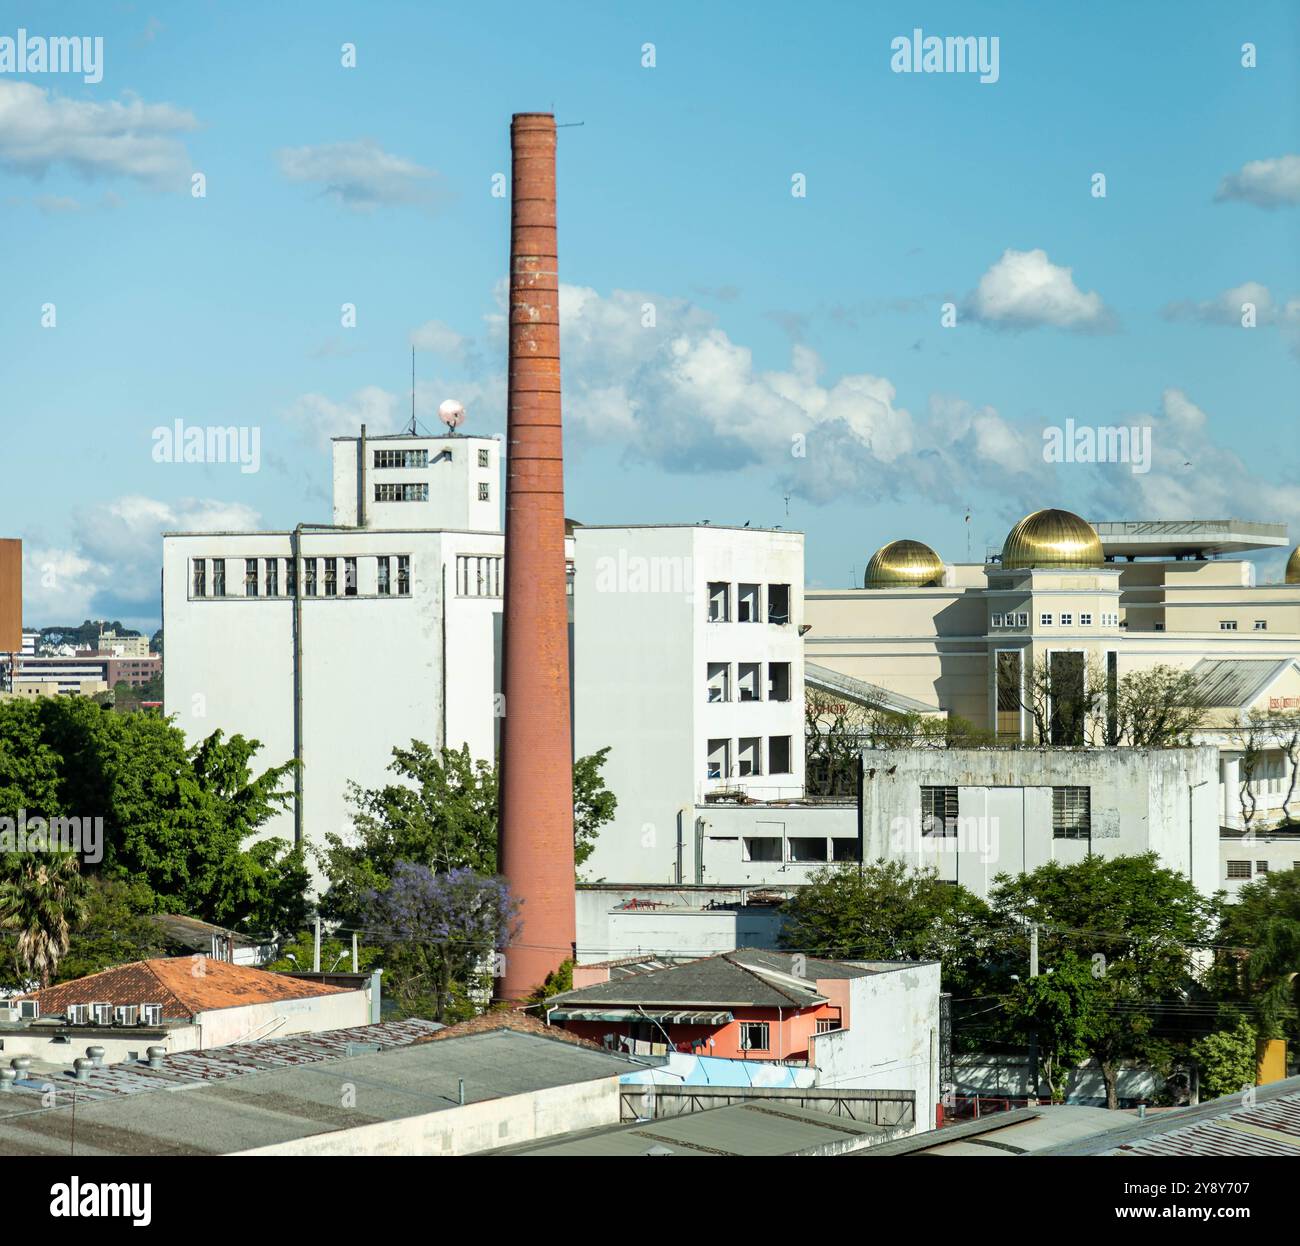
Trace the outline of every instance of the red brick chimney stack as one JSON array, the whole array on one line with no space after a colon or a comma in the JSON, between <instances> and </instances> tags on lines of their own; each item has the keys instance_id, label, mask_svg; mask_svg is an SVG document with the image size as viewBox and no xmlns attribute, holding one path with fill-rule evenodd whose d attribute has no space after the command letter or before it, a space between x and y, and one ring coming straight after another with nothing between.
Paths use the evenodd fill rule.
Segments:
<instances>
[{"instance_id":1,"label":"red brick chimney stack","mask_svg":"<svg viewBox=\"0 0 1300 1246\"><path fill-rule=\"evenodd\" d=\"M522 113L512 117L512 197L503 660L504 717L501 740L500 869L520 901L521 934L508 949L497 992L506 999L523 999L569 956L575 939L572 762L560 379L555 155L556 129L553 115Z\"/></svg>"}]
</instances>

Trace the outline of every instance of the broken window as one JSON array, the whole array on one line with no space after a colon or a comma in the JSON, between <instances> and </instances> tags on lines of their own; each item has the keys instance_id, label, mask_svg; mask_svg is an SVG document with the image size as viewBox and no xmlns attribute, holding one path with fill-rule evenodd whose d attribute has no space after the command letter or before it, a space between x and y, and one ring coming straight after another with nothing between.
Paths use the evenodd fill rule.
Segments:
<instances>
[{"instance_id":1,"label":"broken window","mask_svg":"<svg viewBox=\"0 0 1300 1246\"><path fill-rule=\"evenodd\" d=\"M256 598L258 594L258 559L249 557L245 562L244 596L248 598Z\"/></svg>"},{"instance_id":2,"label":"broken window","mask_svg":"<svg viewBox=\"0 0 1300 1246\"><path fill-rule=\"evenodd\" d=\"M836 837L831 840L832 848L832 858L834 862L855 861L860 860L859 847L859 841L854 837Z\"/></svg>"},{"instance_id":3,"label":"broken window","mask_svg":"<svg viewBox=\"0 0 1300 1246\"><path fill-rule=\"evenodd\" d=\"M769 738L769 764L768 769L770 774L787 774L792 773L791 760L791 736L778 736Z\"/></svg>"},{"instance_id":4,"label":"broken window","mask_svg":"<svg viewBox=\"0 0 1300 1246\"><path fill-rule=\"evenodd\" d=\"M730 584L725 582L711 582L708 587L708 620L717 622L730 621Z\"/></svg>"},{"instance_id":5,"label":"broken window","mask_svg":"<svg viewBox=\"0 0 1300 1246\"><path fill-rule=\"evenodd\" d=\"M275 558L267 558L265 564L266 596L271 597L278 596L279 591L278 580L278 566L279 560Z\"/></svg>"},{"instance_id":6,"label":"broken window","mask_svg":"<svg viewBox=\"0 0 1300 1246\"><path fill-rule=\"evenodd\" d=\"M325 561L324 596L331 597L337 595L337 558L326 558Z\"/></svg>"},{"instance_id":7,"label":"broken window","mask_svg":"<svg viewBox=\"0 0 1300 1246\"><path fill-rule=\"evenodd\" d=\"M308 557L305 561L305 584L304 591L305 595L313 597L317 595L318 579L318 559Z\"/></svg>"},{"instance_id":8,"label":"broken window","mask_svg":"<svg viewBox=\"0 0 1300 1246\"><path fill-rule=\"evenodd\" d=\"M792 862L809 863L823 863L827 861L827 839L819 837L814 838L791 838L787 840L789 852L789 858Z\"/></svg>"},{"instance_id":9,"label":"broken window","mask_svg":"<svg viewBox=\"0 0 1300 1246\"><path fill-rule=\"evenodd\" d=\"M398 582L397 591L398 595L409 595L411 590L410 585L410 556L398 556Z\"/></svg>"},{"instance_id":10,"label":"broken window","mask_svg":"<svg viewBox=\"0 0 1300 1246\"><path fill-rule=\"evenodd\" d=\"M213 559L212 563L213 577L213 596L223 598L226 594L226 572L224 559Z\"/></svg>"},{"instance_id":11,"label":"broken window","mask_svg":"<svg viewBox=\"0 0 1300 1246\"><path fill-rule=\"evenodd\" d=\"M357 596L357 558L348 556L344 561L344 572L345 596Z\"/></svg>"},{"instance_id":12,"label":"broken window","mask_svg":"<svg viewBox=\"0 0 1300 1246\"><path fill-rule=\"evenodd\" d=\"M377 559L377 595L391 595L391 557L383 556Z\"/></svg>"},{"instance_id":13,"label":"broken window","mask_svg":"<svg viewBox=\"0 0 1300 1246\"><path fill-rule=\"evenodd\" d=\"M297 592L297 583L296 560L291 558L285 560L286 580L286 593L291 596L296 596Z\"/></svg>"},{"instance_id":14,"label":"broken window","mask_svg":"<svg viewBox=\"0 0 1300 1246\"><path fill-rule=\"evenodd\" d=\"M742 584L738 587L738 607L737 616L738 622L760 622L760 605L759 600L760 586L756 584Z\"/></svg>"},{"instance_id":15,"label":"broken window","mask_svg":"<svg viewBox=\"0 0 1300 1246\"><path fill-rule=\"evenodd\" d=\"M789 663L770 663L768 667L768 700L783 702L791 700L791 672Z\"/></svg>"},{"instance_id":16,"label":"broken window","mask_svg":"<svg viewBox=\"0 0 1300 1246\"><path fill-rule=\"evenodd\" d=\"M707 669L707 698L709 702L724 702L730 700L730 666L726 663L709 663Z\"/></svg>"},{"instance_id":17,"label":"broken window","mask_svg":"<svg viewBox=\"0 0 1300 1246\"><path fill-rule=\"evenodd\" d=\"M1090 788L1081 786L1053 787L1053 836L1057 839L1089 839L1091 831L1090 804Z\"/></svg>"},{"instance_id":18,"label":"broken window","mask_svg":"<svg viewBox=\"0 0 1300 1246\"><path fill-rule=\"evenodd\" d=\"M194 559L193 564L193 582L192 595L196 597L203 597L207 595L206 576L207 563L206 559Z\"/></svg>"},{"instance_id":19,"label":"broken window","mask_svg":"<svg viewBox=\"0 0 1300 1246\"><path fill-rule=\"evenodd\" d=\"M1228 860L1227 864L1227 879L1250 879L1252 875L1252 863L1248 860Z\"/></svg>"},{"instance_id":20,"label":"broken window","mask_svg":"<svg viewBox=\"0 0 1300 1246\"><path fill-rule=\"evenodd\" d=\"M738 699L742 702L757 701L761 699L760 692L760 682L761 664L755 663L740 663L738 669L738 678L737 682L739 695Z\"/></svg>"},{"instance_id":21,"label":"broken window","mask_svg":"<svg viewBox=\"0 0 1300 1246\"><path fill-rule=\"evenodd\" d=\"M761 759L761 738L757 737L740 738L737 756L737 772L740 777L762 774Z\"/></svg>"},{"instance_id":22,"label":"broken window","mask_svg":"<svg viewBox=\"0 0 1300 1246\"><path fill-rule=\"evenodd\" d=\"M708 741L708 750L706 772L706 777L710 779L724 779L730 777L730 739L715 739Z\"/></svg>"},{"instance_id":23,"label":"broken window","mask_svg":"<svg viewBox=\"0 0 1300 1246\"><path fill-rule=\"evenodd\" d=\"M773 584L768 586L768 622L775 624L788 624L790 620L790 586L786 584Z\"/></svg>"},{"instance_id":24,"label":"broken window","mask_svg":"<svg viewBox=\"0 0 1300 1246\"><path fill-rule=\"evenodd\" d=\"M477 459L479 468L488 468L490 465L490 451L484 447L477 450Z\"/></svg>"},{"instance_id":25,"label":"broken window","mask_svg":"<svg viewBox=\"0 0 1300 1246\"><path fill-rule=\"evenodd\" d=\"M921 786L921 831L924 836L956 837L957 823L959 815L958 787L954 786Z\"/></svg>"},{"instance_id":26,"label":"broken window","mask_svg":"<svg viewBox=\"0 0 1300 1246\"><path fill-rule=\"evenodd\" d=\"M740 1026L740 1049L747 1051L766 1051L770 1050L769 1023L765 1022L742 1022Z\"/></svg>"},{"instance_id":27,"label":"broken window","mask_svg":"<svg viewBox=\"0 0 1300 1246\"><path fill-rule=\"evenodd\" d=\"M743 838L743 852L745 861L756 862L782 862L782 837L757 836Z\"/></svg>"}]
</instances>

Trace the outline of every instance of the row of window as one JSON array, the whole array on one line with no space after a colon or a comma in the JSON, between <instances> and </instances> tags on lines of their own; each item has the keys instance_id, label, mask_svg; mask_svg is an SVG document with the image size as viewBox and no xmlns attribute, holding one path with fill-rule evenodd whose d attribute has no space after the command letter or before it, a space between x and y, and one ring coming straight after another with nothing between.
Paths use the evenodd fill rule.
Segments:
<instances>
[{"instance_id":1,"label":"row of window","mask_svg":"<svg viewBox=\"0 0 1300 1246\"><path fill-rule=\"evenodd\" d=\"M856 861L860 857L857 837L815 837L749 836L742 839L742 860L752 862L820 864L830 862Z\"/></svg>"},{"instance_id":2,"label":"row of window","mask_svg":"<svg viewBox=\"0 0 1300 1246\"><path fill-rule=\"evenodd\" d=\"M1226 877L1230 880L1249 880L1252 876L1252 862L1248 860L1227 860L1226 865ZM1259 860L1254 862L1254 874L1259 875L1267 874L1270 868L1268 860ZM1300 870L1300 860L1293 862L1293 868Z\"/></svg>"},{"instance_id":3,"label":"row of window","mask_svg":"<svg viewBox=\"0 0 1300 1246\"><path fill-rule=\"evenodd\" d=\"M1053 806L1053 838L1084 840L1091 838L1090 788L1085 786L1054 786L1052 790ZM959 824L959 789L955 786L923 786L921 788L921 830L925 836L957 837Z\"/></svg>"},{"instance_id":4,"label":"row of window","mask_svg":"<svg viewBox=\"0 0 1300 1246\"><path fill-rule=\"evenodd\" d=\"M725 738L708 740L706 778L722 780L739 777L748 777L762 774L783 775L792 773L791 736L775 736L767 738L765 751L763 737L743 737L736 741ZM763 767L766 753L766 768Z\"/></svg>"},{"instance_id":5,"label":"row of window","mask_svg":"<svg viewBox=\"0 0 1300 1246\"><path fill-rule=\"evenodd\" d=\"M1222 631L1238 631L1238 620L1219 620L1219 629ZM1268 626L1267 620L1255 620L1253 624L1253 630L1260 631L1267 630Z\"/></svg>"},{"instance_id":6,"label":"row of window","mask_svg":"<svg viewBox=\"0 0 1300 1246\"><path fill-rule=\"evenodd\" d=\"M247 558L239 560L197 558L192 560L192 596L196 598L223 598L228 596L227 562L243 563L243 597L293 597L297 593L295 560L291 558ZM303 558L303 596L355 597L358 593L357 558L352 557ZM402 555L376 557L376 593L381 596L409 596L411 589L410 556Z\"/></svg>"},{"instance_id":7,"label":"row of window","mask_svg":"<svg viewBox=\"0 0 1300 1246\"><path fill-rule=\"evenodd\" d=\"M991 627L995 629L1008 628L1027 628L1029 616L1027 612L1009 612L1004 614L993 614L991 618ZM1102 612L1099 617L1101 627L1119 627L1119 617L1115 612ZM1075 612L1062 612L1059 616L1059 626L1070 627L1075 625ZM1089 627L1093 625L1095 615L1091 612L1079 612L1078 617L1078 626ZM1053 612L1042 612L1040 616L1040 626L1046 627L1056 625L1057 617Z\"/></svg>"},{"instance_id":8,"label":"row of window","mask_svg":"<svg viewBox=\"0 0 1300 1246\"><path fill-rule=\"evenodd\" d=\"M791 698L791 667L789 663L767 663L766 699L764 698L762 681L763 663L735 663L735 700L742 702L767 700L787 703ZM729 663L709 663L707 667L707 701L712 703L733 701L733 665Z\"/></svg>"},{"instance_id":9,"label":"row of window","mask_svg":"<svg viewBox=\"0 0 1300 1246\"><path fill-rule=\"evenodd\" d=\"M765 616L768 623L785 624L790 623L790 586L786 584L770 584L766 586L766 616L763 609L764 586L756 583L739 583L733 595L733 585L728 582L710 582L708 586L708 620L712 622L729 622L733 620L743 623L762 622Z\"/></svg>"},{"instance_id":10,"label":"row of window","mask_svg":"<svg viewBox=\"0 0 1300 1246\"><path fill-rule=\"evenodd\" d=\"M374 450L373 465L375 469L416 469L429 466L428 449L390 450ZM489 468L491 464L489 448L477 448L477 464L479 468ZM453 457L453 451L449 447L441 452L449 459Z\"/></svg>"}]
</instances>

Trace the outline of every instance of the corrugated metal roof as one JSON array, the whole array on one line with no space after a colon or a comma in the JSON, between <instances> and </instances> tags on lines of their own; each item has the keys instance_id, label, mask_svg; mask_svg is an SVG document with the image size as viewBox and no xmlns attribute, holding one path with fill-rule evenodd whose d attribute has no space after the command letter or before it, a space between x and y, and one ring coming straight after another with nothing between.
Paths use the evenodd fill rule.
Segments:
<instances>
[{"instance_id":1,"label":"corrugated metal roof","mask_svg":"<svg viewBox=\"0 0 1300 1246\"><path fill-rule=\"evenodd\" d=\"M1249 705L1292 663L1293 659L1203 659L1194 666L1191 672L1197 679L1198 690L1207 708L1237 708Z\"/></svg>"},{"instance_id":2,"label":"corrugated metal roof","mask_svg":"<svg viewBox=\"0 0 1300 1246\"><path fill-rule=\"evenodd\" d=\"M437 1022L413 1019L255 1041L204 1050L171 1053L163 1057L160 1069L150 1068L145 1060L91 1068L86 1081L76 1081L70 1068L56 1073L30 1071L27 1077L14 1082L15 1093L43 1094L53 1089L55 1098L49 1107L72 1103L74 1092L78 1102L229 1080L247 1074L350 1057L368 1048L382 1050L407 1046L444 1028Z\"/></svg>"},{"instance_id":3,"label":"corrugated metal roof","mask_svg":"<svg viewBox=\"0 0 1300 1246\"><path fill-rule=\"evenodd\" d=\"M1213 1119L1126 1142L1104 1153L1110 1155L1182 1156L1262 1156L1266 1155L1300 1157L1300 1093L1237 1111Z\"/></svg>"},{"instance_id":4,"label":"corrugated metal roof","mask_svg":"<svg viewBox=\"0 0 1300 1246\"><path fill-rule=\"evenodd\" d=\"M818 689L842 695L860 705L905 712L939 714L942 707L921 701L818 664L805 661L805 684Z\"/></svg>"}]
</instances>

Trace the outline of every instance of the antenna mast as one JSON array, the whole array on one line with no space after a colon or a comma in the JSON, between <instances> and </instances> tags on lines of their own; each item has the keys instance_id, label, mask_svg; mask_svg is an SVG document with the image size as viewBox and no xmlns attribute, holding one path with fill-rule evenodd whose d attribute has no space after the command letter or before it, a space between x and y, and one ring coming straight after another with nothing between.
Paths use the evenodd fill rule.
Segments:
<instances>
[{"instance_id":1,"label":"antenna mast","mask_svg":"<svg viewBox=\"0 0 1300 1246\"><path fill-rule=\"evenodd\" d=\"M409 434L414 436L416 432L415 395L416 397L415 382L415 347L413 343L411 355L411 416Z\"/></svg>"}]
</instances>

